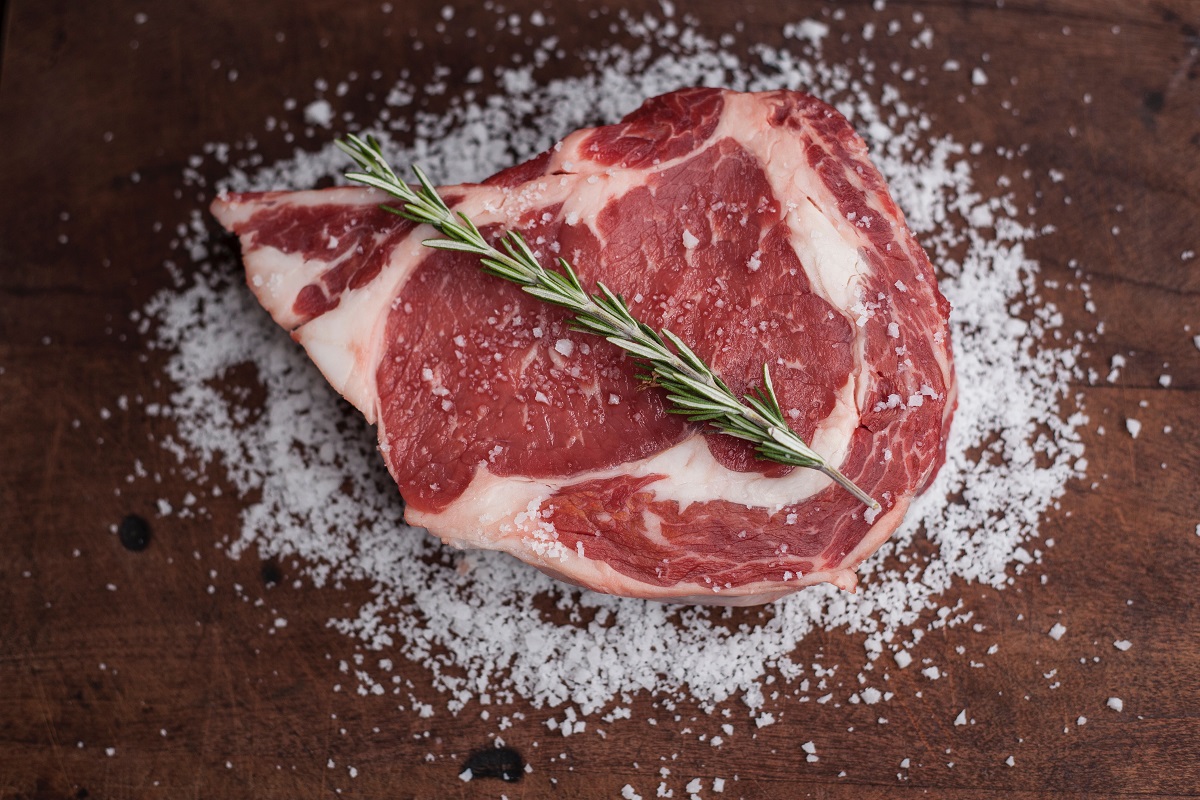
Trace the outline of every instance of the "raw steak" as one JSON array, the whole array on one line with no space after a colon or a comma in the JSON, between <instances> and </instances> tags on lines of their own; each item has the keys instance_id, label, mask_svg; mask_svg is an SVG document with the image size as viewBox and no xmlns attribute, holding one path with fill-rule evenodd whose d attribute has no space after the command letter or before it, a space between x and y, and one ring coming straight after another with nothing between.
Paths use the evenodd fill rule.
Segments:
<instances>
[{"instance_id":1,"label":"raw steak","mask_svg":"<svg viewBox=\"0 0 1200 800\"><path fill-rule=\"evenodd\" d=\"M443 197L493 238L506 229L520 230L546 264L563 255L587 285L599 279L628 298L635 316L681 335L738 393L754 388L768 362L782 407L800 436L884 505L875 513L819 473L758 461L748 445L666 414L661 392L638 385L634 362L603 340L568 330L566 314L481 271L474 257L422 247L436 233L377 209L384 195L360 188L222 195L212 206L218 220L241 239L249 285L264 307L307 351L335 388L378 426L379 448L406 501L406 519L457 547L501 549L564 580L603 592L676 601L733 604L765 603L809 584L828 582L853 590L856 566L886 540L941 464L956 394L947 324L949 305L937 289L933 270L850 124L829 106L803 93L686 89L652 99L618 124L573 132L546 153L482 182L444 188Z\"/></svg>"}]
</instances>

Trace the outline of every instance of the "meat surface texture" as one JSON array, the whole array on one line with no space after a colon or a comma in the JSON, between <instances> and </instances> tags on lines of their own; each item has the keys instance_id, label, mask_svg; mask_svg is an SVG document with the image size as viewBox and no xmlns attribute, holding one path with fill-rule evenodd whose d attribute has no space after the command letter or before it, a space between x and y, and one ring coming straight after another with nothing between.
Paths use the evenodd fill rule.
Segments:
<instances>
[{"instance_id":1,"label":"meat surface texture","mask_svg":"<svg viewBox=\"0 0 1200 800\"><path fill-rule=\"evenodd\" d=\"M499 549L564 580L607 593L676 601L741 605L765 602L820 581L853 590L856 567L888 538L942 463L956 395L948 328L949 305L937 288L933 270L850 124L827 104L798 92L738 93L713 89L686 89L649 100L618 124L575 131L542 155L482 182L440 189L451 207L468 215L492 239L509 229L521 231L546 266L560 255L572 263L586 287L600 280L627 299L636 317L680 335L739 395L757 386L768 363L781 406L796 432L884 506L874 513L819 472L758 461L749 445L667 413L662 393L639 384L635 363L607 341L568 329L568 315L481 271L475 257L422 246L435 232L380 210L383 194L360 188L222 195L212 206L218 221L240 237L249 286L267 311L302 344L333 386L378 427L379 448L406 502L406 519L457 547Z\"/></svg>"}]
</instances>

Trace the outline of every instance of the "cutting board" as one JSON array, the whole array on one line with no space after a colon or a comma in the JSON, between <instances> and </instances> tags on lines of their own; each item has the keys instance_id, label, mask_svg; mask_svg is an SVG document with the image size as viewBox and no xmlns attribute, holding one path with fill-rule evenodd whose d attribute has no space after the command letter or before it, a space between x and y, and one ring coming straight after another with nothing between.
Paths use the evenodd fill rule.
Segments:
<instances>
[{"instance_id":1,"label":"cutting board","mask_svg":"<svg viewBox=\"0 0 1200 800\"><path fill-rule=\"evenodd\" d=\"M1069 387L1089 419L1080 428L1089 466L1041 521L1045 555L1004 589L956 585L972 624L932 630L918 654L941 668L936 681L914 668L890 670L888 703L785 704L774 725L759 728L736 698L714 711L684 697L630 696L631 716L564 738L544 724L562 711L521 700L490 710L516 720L502 738L527 770L516 780L459 777L472 757L492 749L497 728L474 707L451 715L425 667L398 658L394 671L435 714L424 719L388 696L360 696L341 665L360 650L326 622L352 613L371 596L364 584L314 586L298 563L226 555L248 500L230 492L209 500L204 518L161 513L159 498L183 496L190 485L165 442L173 423L144 409L169 397L163 353L149 350L135 314L156 292L172 287L173 226L204 205L212 190L183 181L190 159L211 142L244 141L273 116L299 124L317 82L378 73L375 91L406 71L420 79L434 65L510 65L534 34L488 36L507 15L542 14L537 36L558 35L562 58L541 74L581 74L580 50L621 39L607 25L619 17L599 4L544 5L526 0L446 11L439 2L92 3L16 1L7 5L0 101L0 522L0 797L614 797L699 794L704 797L1196 797L1200 783L1200 396L1200 260L1186 254L1200 249L1200 5L1184 0L1140 3L1069 0L850 4L840 10L807 1L679 4L704 34L779 45L784 25L811 17L830 25L829 47L872 23L871 59L885 70L925 65L904 92L957 141L985 143L971 164L981 187L1018 168L1031 176L1013 189L1048 233L1027 244L1049 298L1058 286L1065 331L1088 331L1080 364L1094 375ZM863 639L843 632L817 632L799 645L798 663L861 664ZM112 530L130 513L147 518L152 533L144 550L126 549ZM267 161L324 143L319 135L263 146ZM950 75L946 61L985 67L986 85ZM365 92L340 101L366 119L379 102ZM733 729L718 746L698 735L727 721ZM936 32L928 48L913 48L912 33L925 24ZM664 14L659 4L631 3L631 14ZM853 673L838 675L840 698L857 682ZM1067 289L1084 280L1094 307ZM126 480L136 464L156 480ZM905 35L888 35L888 20L903 22Z\"/></svg>"}]
</instances>

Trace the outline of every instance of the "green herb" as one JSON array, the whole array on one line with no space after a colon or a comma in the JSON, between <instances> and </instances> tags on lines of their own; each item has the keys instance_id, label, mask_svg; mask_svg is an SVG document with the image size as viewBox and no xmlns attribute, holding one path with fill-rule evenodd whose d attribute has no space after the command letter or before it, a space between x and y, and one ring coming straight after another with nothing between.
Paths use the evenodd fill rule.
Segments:
<instances>
[{"instance_id":1,"label":"green herb","mask_svg":"<svg viewBox=\"0 0 1200 800\"><path fill-rule=\"evenodd\" d=\"M559 272L546 269L538 262L519 232L506 232L500 240L503 251L490 244L467 216L452 212L420 169L412 167L420 187L417 191L398 178L384 158L377 140L351 135L336 144L356 161L362 171L346 173L346 178L379 189L403 202L400 207L382 206L385 210L416 222L431 225L445 237L424 240L425 247L469 253L480 257L485 272L519 285L527 294L573 311L572 329L601 336L638 359L647 369L641 377L665 390L673 412L696 422L707 422L725 434L753 442L759 457L786 465L820 470L875 511L880 505L805 443L786 423L774 391L767 364L763 365L763 385L739 400L724 382L678 337L665 328L659 333L634 317L624 299L597 281L598 293L586 293L569 262L558 257Z\"/></svg>"}]
</instances>

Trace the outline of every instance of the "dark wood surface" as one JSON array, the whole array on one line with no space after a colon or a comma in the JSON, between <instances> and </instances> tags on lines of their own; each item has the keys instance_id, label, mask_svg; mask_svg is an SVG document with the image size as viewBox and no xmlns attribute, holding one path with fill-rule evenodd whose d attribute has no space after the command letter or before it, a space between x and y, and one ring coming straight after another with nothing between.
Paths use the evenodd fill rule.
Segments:
<instances>
[{"instance_id":1,"label":"dark wood surface","mask_svg":"<svg viewBox=\"0 0 1200 800\"><path fill-rule=\"evenodd\" d=\"M520 783L456 778L467 756L491 743L476 711L418 719L389 700L333 691L353 644L325 623L368 597L365 587L292 586L290 564L272 589L253 554L231 561L214 544L237 533L239 501L231 495L211 504L212 520L154 519L154 504L165 489L144 482L123 489L135 458L177 484L172 457L148 438L169 435L169 424L136 411L100 418L120 394L164 398L160 356L149 357L129 315L165 285L170 231L200 200L175 196L187 158L207 142L242 140L291 97L311 100L313 81L380 69L385 87L405 68L424 74L408 45L410 29L432 26L442 1L399 2L388 16L376 1L154 3L17 0L8 7L0 93L0 724L0 797L586 797L618 797L626 782L652 798L664 763L676 799L693 777L705 778L703 797L1176 797L1200 792L1200 484L1200 349L1200 259L1181 260L1183 250L1200 250L1200 6L1192 1L1007 0L1002 4L970 2L849 4L845 27L923 13L936 32L933 52L918 53L904 37L876 37L876 64L989 59L990 86L961 102L940 70L911 91L946 133L995 146L1029 145L1023 161L1035 176L1061 169L1065 182L1035 181L1037 220L1058 230L1029 245L1048 278L1068 281L1074 258L1088 275L1098 312L1090 317L1076 296L1062 306L1069 330L1105 323L1085 362L1104 373L1113 353L1130 360L1116 383L1082 384L1089 479L1072 485L1043 530L1057 541L1042 566L1001 592L971 586L956 590L986 632L963 627L935 632L920 646L947 674L935 682L894 670L888 705L789 707L776 725L757 731L735 701L735 733L718 749L684 731L718 727L686 700L671 713L648 697L635 698L633 719L605 726L608 736L553 737L543 724L553 711L515 705L526 716L504 736L534 768ZM714 36L744 18L744 41L779 42L782 23L822 12L817 3L700 3L700 27ZM502 64L521 42L503 37L492 54L471 51L453 36L424 35L430 62ZM599 35L583 4L548 10L567 54ZM859 664L862 642L841 633L813 635L798 655ZM143 553L123 550L109 527L132 511L154 520L154 540ZM441 707L422 668L401 661L397 668L424 698ZM1010 168L988 151L974 165L982 183ZM462 3L455 24L495 19ZM820 762L806 764L801 743L820 741ZM1136 441L1123 431L1126 414L1145 425ZM1000 649L981 670L969 667L994 642ZM1060 618L1068 631L1059 643L1044 634ZM1121 714L1104 708L1110 695L1125 700ZM708 788L716 775L727 779L723 796ZM952 724L965 706L976 724ZM276 615L290 620L287 629L270 631ZM582 71L568 56L561 70Z\"/></svg>"}]
</instances>

